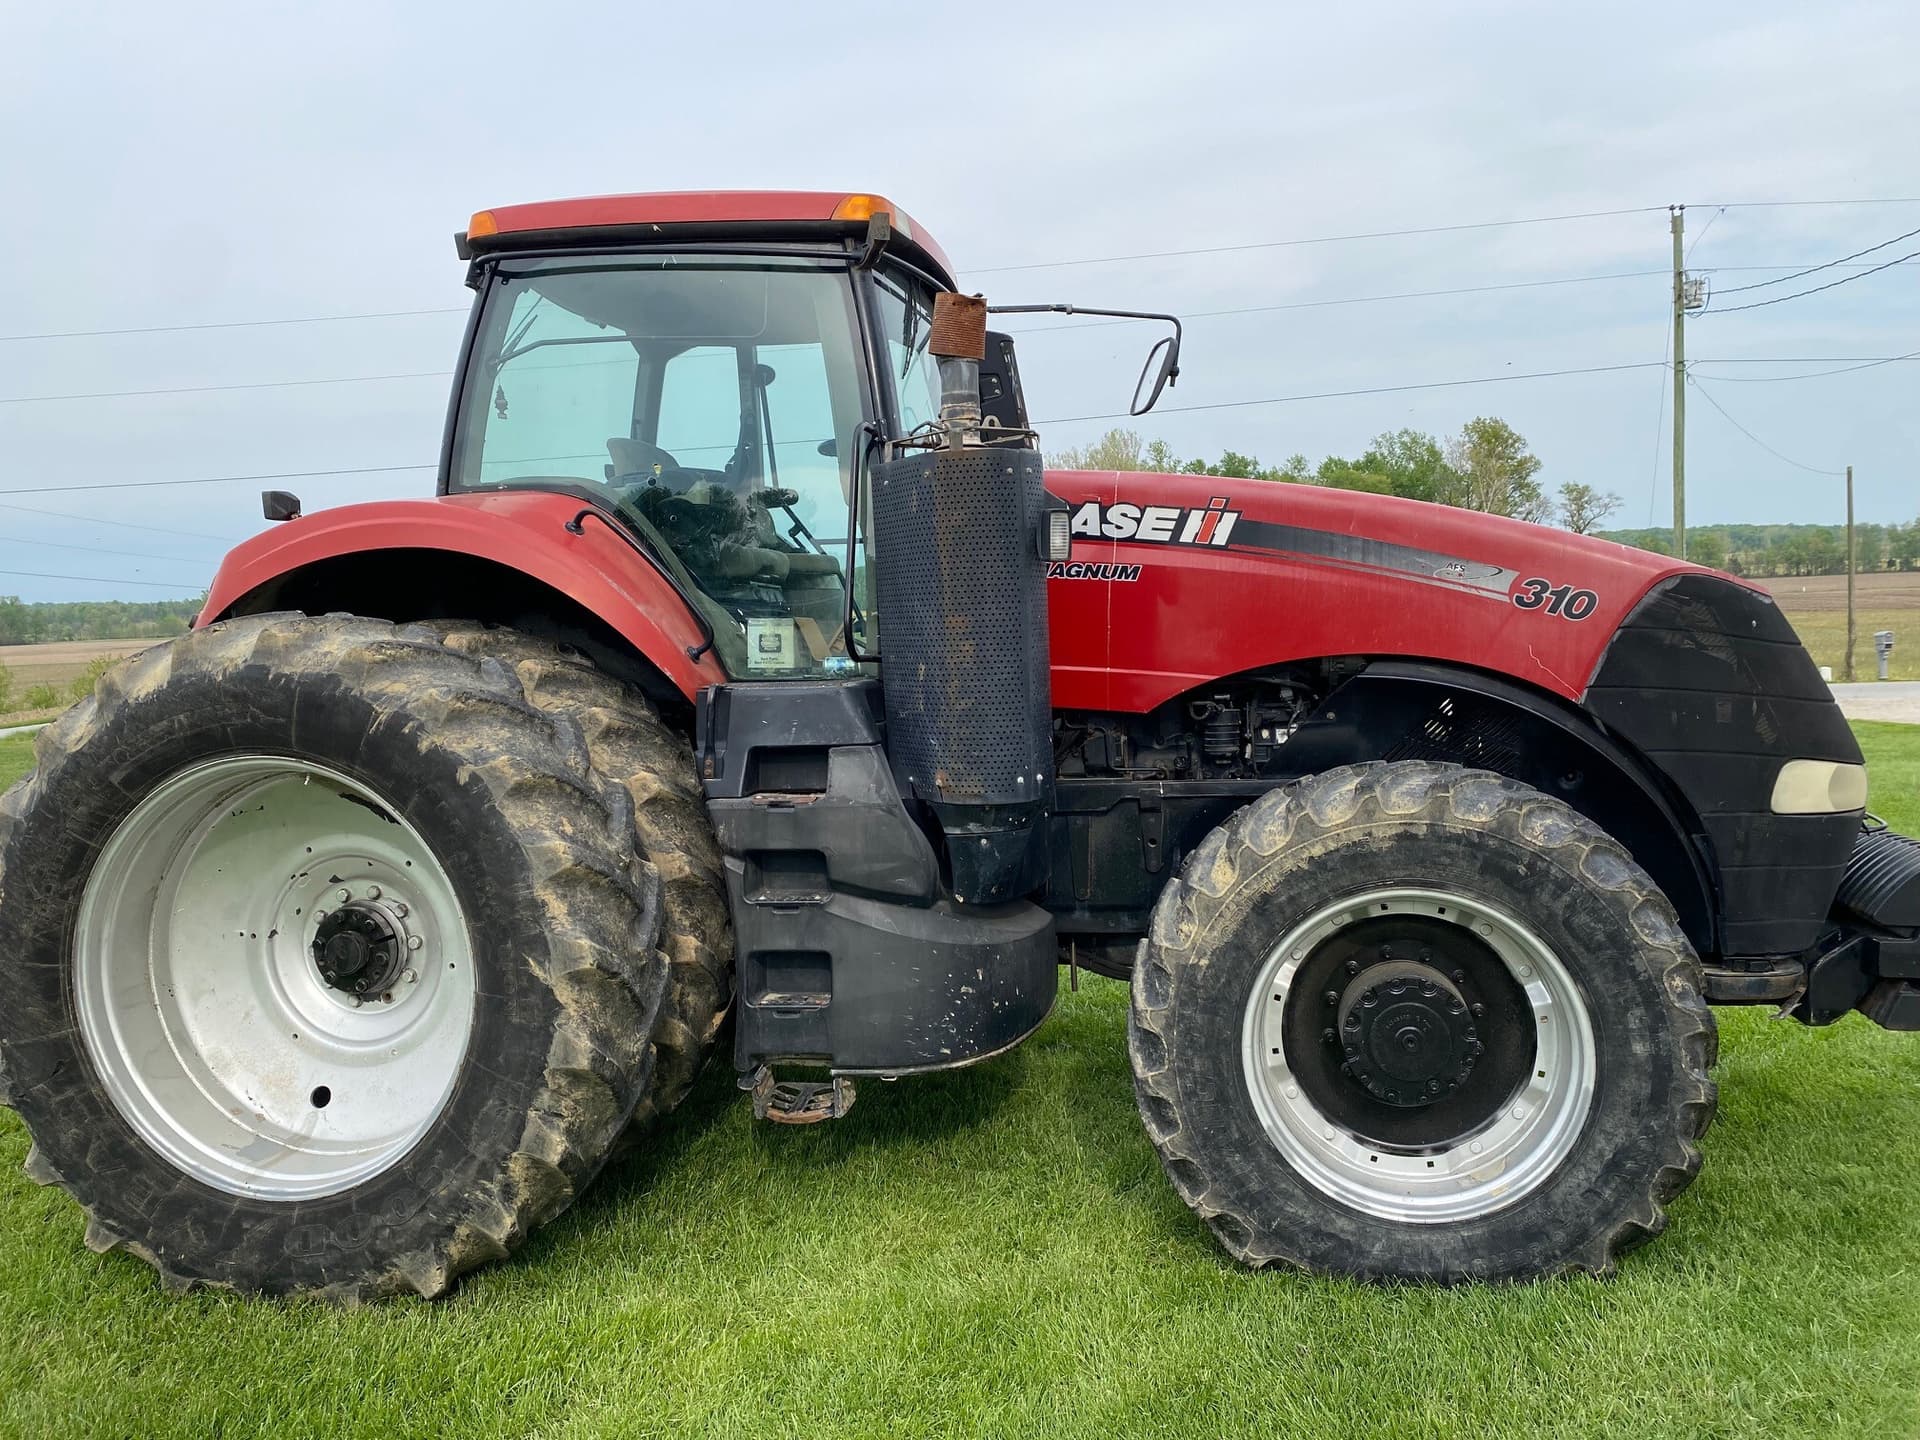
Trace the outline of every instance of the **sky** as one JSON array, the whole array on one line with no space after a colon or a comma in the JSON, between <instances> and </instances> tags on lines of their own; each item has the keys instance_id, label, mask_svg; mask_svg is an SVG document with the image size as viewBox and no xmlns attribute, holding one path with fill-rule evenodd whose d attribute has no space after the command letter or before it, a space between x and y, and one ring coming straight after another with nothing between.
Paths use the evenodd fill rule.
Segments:
<instances>
[{"instance_id":1,"label":"sky","mask_svg":"<svg viewBox=\"0 0 1920 1440\"><path fill-rule=\"evenodd\" d=\"M1920 235L1842 268L1729 298L1724 291L1824 263L1920 227L1919 7L1908 4L1245 4L1024 6L1015 29L975 28L978 7L584 4L68 4L9 7L0 87L0 337L406 311L383 319L0 341L0 594L38 600L167 598L201 590L228 544L260 529L259 490L294 488L310 509L429 492L468 294L451 239L475 209L528 200L623 191L738 188L871 189L891 196L941 241L969 288L1005 303L1062 301L1190 315L1179 386L1134 427L1184 454L1357 455L1375 433L1410 426L1444 436L1478 414L1502 416L1530 441L1548 488L1579 481L1622 496L1616 526L1670 520L1669 204L1685 203L1690 265L1721 295L1688 323L1687 487L1691 522L1838 522L1842 466L1854 465L1861 520L1912 520L1920 510L1920 359L1809 379L1768 381L1920 350L1920 258L1865 276L1863 267L1920 250ZM1030 410L1055 448L1095 439L1124 407L1153 331L1043 319L1019 345ZM1274 243L1621 209L1604 218L1308 244ZM1610 366L1600 373L1247 405L1235 402ZM1852 276L1832 291L1732 314L1730 306ZM286 480L153 485L144 482L372 468ZM1473 293L1326 305L1317 302L1491 286ZM1099 263L1058 263L1196 249L1216 252ZM1872 199L1905 204L1753 204Z\"/></svg>"}]
</instances>

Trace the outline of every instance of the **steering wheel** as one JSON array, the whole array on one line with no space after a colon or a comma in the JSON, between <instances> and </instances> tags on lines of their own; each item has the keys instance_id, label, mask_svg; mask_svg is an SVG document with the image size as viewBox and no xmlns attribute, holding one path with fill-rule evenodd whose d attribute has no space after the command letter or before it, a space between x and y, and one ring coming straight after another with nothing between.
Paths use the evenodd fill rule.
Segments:
<instances>
[{"instance_id":1,"label":"steering wheel","mask_svg":"<svg viewBox=\"0 0 1920 1440\"><path fill-rule=\"evenodd\" d=\"M606 442L616 479L632 476L648 476L660 470L680 468L677 459L665 449L644 441L623 437L611 437Z\"/></svg>"}]
</instances>

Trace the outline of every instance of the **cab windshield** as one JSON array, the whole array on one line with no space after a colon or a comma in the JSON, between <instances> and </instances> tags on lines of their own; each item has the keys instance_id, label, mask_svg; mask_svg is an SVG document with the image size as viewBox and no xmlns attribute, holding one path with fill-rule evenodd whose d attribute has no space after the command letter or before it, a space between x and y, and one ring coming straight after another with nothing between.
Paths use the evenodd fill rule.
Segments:
<instances>
[{"instance_id":1,"label":"cab windshield","mask_svg":"<svg viewBox=\"0 0 1920 1440\"><path fill-rule=\"evenodd\" d=\"M618 515L670 568L712 623L720 659L731 674L753 678L819 676L851 669L844 628L849 491L867 391L847 271L809 262L689 255L505 263L491 276L459 420L451 479L453 490L552 489L587 495Z\"/></svg>"}]
</instances>

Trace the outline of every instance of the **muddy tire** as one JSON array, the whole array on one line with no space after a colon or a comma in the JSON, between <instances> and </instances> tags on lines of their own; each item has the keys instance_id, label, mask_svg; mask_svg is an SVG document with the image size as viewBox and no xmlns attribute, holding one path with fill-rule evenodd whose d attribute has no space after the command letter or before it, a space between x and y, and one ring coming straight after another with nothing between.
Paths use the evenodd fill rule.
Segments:
<instances>
[{"instance_id":1,"label":"muddy tire","mask_svg":"<svg viewBox=\"0 0 1920 1440\"><path fill-rule=\"evenodd\" d=\"M1174 1187L1236 1259L1375 1280L1510 1281L1570 1270L1610 1273L1619 1255L1665 1227L1665 1207L1693 1180L1715 1104L1713 1018L1701 998L1701 970L1669 903L1623 848L1564 804L1500 776L1427 763L1355 765L1308 778L1263 797L1211 833L1160 898L1132 977L1129 1050L1142 1117Z\"/></svg>"},{"instance_id":2,"label":"muddy tire","mask_svg":"<svg viewBox=\"0 0 1920 1440\"><path fill-rule=\"evenodd\" d=\"M653 1029L666 985L659 876L632 852L628 791L596 776L579 723L531 704L511 666L454 651L429 629L358 618L263 615L215 624L130 659L37 741L37 770L0 798L0 1085L32 1134L28 1174L66 1189L87 1213L87 1244L139 1255L169 1284L362 1300L402 1292L439 1296L467 1269L505 1256L582 1192L653 1085Z\"/></svg>"},{"instance_id":3,"label":"muddy tire","mask_svg":"<svg viewBox=\"0 0 1920 1440\"><path fill-rule=\"evenodd\" d=\"M662 946L671 959L668 985L655 1031L656 1057L652 1086L635 1115L636 1127L668 1113L682 1101L712 1055L733 996L733 948L721 855L708 818L690 747L683 737L667 727L642 694L602 673L580 654L512 631L465 623L435 622L449 647L467 655L495 657L515 671L528 702L578 725L596 772L626 789L631 802L634 847L658 872L662 885Z\"/></svg>"}]
</instances>

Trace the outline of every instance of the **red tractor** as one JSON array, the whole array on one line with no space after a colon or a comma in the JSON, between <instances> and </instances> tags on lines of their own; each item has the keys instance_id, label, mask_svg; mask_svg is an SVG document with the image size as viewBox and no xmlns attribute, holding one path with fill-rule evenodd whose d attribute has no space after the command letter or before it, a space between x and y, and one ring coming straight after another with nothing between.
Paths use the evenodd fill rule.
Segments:
<instances>
[{"instance_id":1,"label":"red tractor","mask_svg":"<svg viewBox=\"0 0 1920 1440\"><path fill-rule=\"evenodd\" d=\"M1173 1185L1240 1261L1449 1283L1611 1269L1693 1178L1715 1102L1713 1004L1771 1003L1816 1026L1857 1009L1889 1029L1920 1029L1920 846L1866 818L1862 756L1807 654L1765 593L1696 566L1527 524L1371 494L1196 476L1042 471L1011 348L920 226L879 196L779 193L620 196L482 211L458 240L475 298L434 497L301 514L292 495L265 496L271 527L226 558L192 633L122 664L38 742L38 769L0 802L0 1091L33 1133L27 1170L86 1207L89 1244L141 1255L172 1285L337 1295L438 1294L569 1205L628 1134L677 1104L723 1037L757 1116L795 1123L843 1116L858 1081L963 1066L1008 1051L1045 1020L1063 960L1132 980L1129 1051L1141 1114ZM1135 413L1178 374L1178 322L1148 360Z\"/></svg>"}]
</instances>

